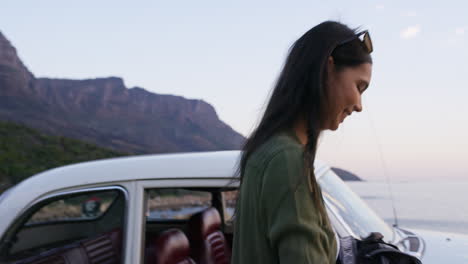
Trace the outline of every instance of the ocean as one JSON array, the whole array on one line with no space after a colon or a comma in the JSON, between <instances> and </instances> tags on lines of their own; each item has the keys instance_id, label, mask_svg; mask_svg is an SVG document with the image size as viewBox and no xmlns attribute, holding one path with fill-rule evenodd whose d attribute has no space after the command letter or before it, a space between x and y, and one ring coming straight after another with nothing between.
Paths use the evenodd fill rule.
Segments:
<instances>
[{"instance_id":1,"label":"ocean","mask_svg":"<svg viewBox=\"0 0 468 264\"><path fill-rule=\"evenodd\" d=\"M396 181L392 182L391 187L398 226L405 228L423 229L437 231L464 234L468 234L468 180L438 180L428 180ZM386 182L373 181L357 182L352 182L348 181L347 184L379 215L390 225L394 224L395 220L389 186Z\"/></svg>"}]
</instances>

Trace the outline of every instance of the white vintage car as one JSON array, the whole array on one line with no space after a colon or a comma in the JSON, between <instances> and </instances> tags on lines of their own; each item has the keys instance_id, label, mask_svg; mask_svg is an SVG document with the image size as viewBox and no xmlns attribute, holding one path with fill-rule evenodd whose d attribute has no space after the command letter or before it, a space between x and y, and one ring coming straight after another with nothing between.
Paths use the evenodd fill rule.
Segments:
<instances>
[{"instance_id":1,"label":"white vintage car","mask_svg":"<svg viewBox=\"0 0 468 264\"><path fill-rule=\"evenodd\" d=\"M123 263L127 264L142 263L228 263L232 238L232 217L234 207L237 183L232 177L240 155L239 151L208 152L137 156L88 162L56 168L31 177L3 193L0 197L0 263ZM402 250L418 257L426 264L441 263L468 264L468 236L450 235L450 242L445 234L419 230L409 230L389 226L379 217L324 163L317 161L315 166L317 179L323 191L324 200L337 236L348 236L363 237L374 231L382 232L386 241L396 245Z\"/></svg>"}]
</instances>

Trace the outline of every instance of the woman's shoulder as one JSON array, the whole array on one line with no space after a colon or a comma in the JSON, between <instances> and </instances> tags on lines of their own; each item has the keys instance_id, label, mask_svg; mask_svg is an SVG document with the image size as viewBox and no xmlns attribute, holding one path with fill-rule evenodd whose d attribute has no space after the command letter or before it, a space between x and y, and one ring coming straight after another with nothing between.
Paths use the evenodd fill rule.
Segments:
<instances>
[{"instance_id":1,"label":"woman's shoulder","mask_svg":"<svg viewBox=\"0 0 468 264\"><path fill-rule=\"evenodd\" d=\"M263 144L255 151L252 154L247 163L256 167L264 167L268 165L273 159L278 159L290 157L298 157L303 155L304 147L298 141L290 132L287 131L283 132L279 132L274 135Z\"/></svg>"}]
</instances>

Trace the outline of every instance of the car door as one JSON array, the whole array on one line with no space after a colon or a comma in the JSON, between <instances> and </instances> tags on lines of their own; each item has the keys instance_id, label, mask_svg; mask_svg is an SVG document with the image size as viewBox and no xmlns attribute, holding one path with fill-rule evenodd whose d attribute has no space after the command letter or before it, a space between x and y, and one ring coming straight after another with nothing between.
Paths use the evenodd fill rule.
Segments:
<instances>
[{"instance_id":1,"label":"car door","mask_svg":"<svg viewBox=\"0 0 468 264\"><path fill-rule=\"evenodd\" d=\"M129 199L127 190L121 186L104 186L89 188L79 188L69 191L64 191L45 196L34 203L18 217L5 235L7 243L2 244L0 255L2 263L65 263L69 264L88 263L107 261L106 263L124 263L125 253L124 249L126 234L126 227Z\"/></svg>"},{"instance_id":2,"label":"car door","mask_svg":"<svg viewBox=\"0 0 468 264\"><path fill-rule=\"evenodd\" d=\"M222 208L221 201L216 199L215 194L219 194L218 189L228 185L229 181L221 179L163 179L140 181L137 183L136 192L143 202L138 205L140 211L136 215L141 218L137 221L139 230L136 234L139 236L138 243L138 247L142 249L139 263L150 263L154 253L154 240L164 231L170 229L178 229L187 235L187 223L191 215L211 207L215 207L222 213Z\"/></svg>"}]
</instances>

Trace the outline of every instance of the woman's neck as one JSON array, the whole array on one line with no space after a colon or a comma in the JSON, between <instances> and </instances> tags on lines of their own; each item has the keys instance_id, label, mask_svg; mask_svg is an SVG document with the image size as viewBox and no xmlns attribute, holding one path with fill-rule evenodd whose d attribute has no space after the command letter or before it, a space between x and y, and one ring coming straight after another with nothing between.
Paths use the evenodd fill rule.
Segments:
<instances>
[{"instance_id":1,"label":"woman's neck","mask_svg":"<svg viewBox=\"0 0 468 264\"><path fill-rule=\"evenodd\" d=\"M306 145L307 143L307 129L305 121L302 119L298 119L300 120L296 121L294 126L293 129L294 132L302 145Z\"/></svg>"}]
</instances>

